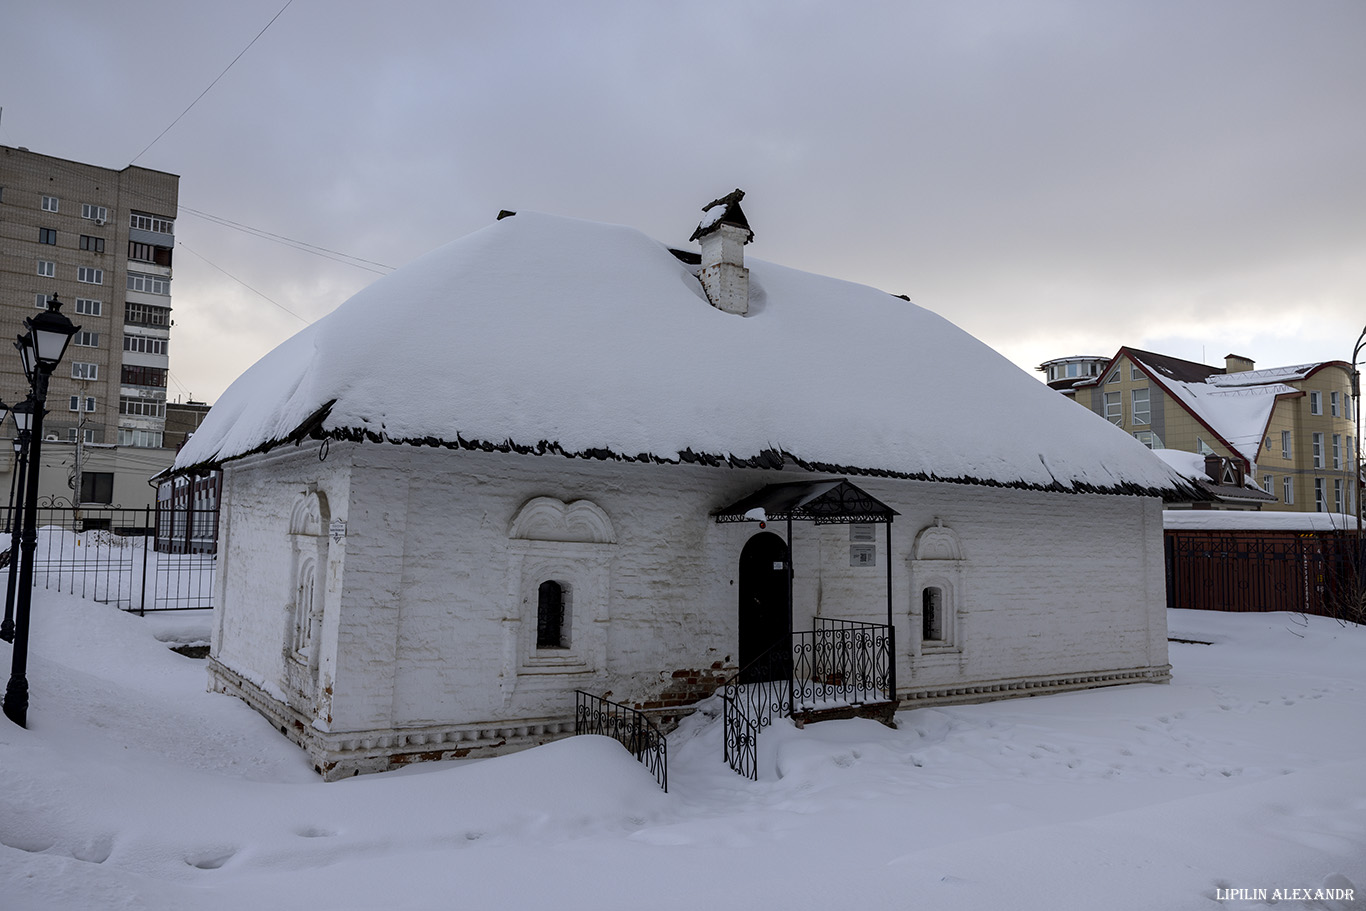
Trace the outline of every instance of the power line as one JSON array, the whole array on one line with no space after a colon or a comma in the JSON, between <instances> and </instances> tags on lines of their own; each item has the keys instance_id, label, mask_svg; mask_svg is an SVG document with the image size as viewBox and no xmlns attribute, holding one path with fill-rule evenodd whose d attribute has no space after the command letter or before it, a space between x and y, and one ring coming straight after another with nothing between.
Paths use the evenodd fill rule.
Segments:
<instances>
[{"instance_id":1,"label":"power line","mask_svg":"<svg viewBox=\"0 0 1366 911\"><path fill-rule=\"evenodd\" d=\"M295 239L290 237L236 222L226 218L197 210L181 204L178 211L263 239L266 239L311 254L340 263L354 266L381 275L394 270L393 266L355 256Z\"/></svg>"},{"instance_id":2,"label":"power line","mask_svg":"<svg viewBox=\"0 0 1366 911\"><path fill-rule=\"evenodd\" d=\"M130 161L130 165L135 163L139 159L183 118L217 83L283 13L294 0L287 0L284 5L248 44L209 85L181 113L136 156Z\"/></svg>"},{"instance_id":3,"label":"power line","mask_svg":"<svg viewBox=\"0 0 1366 911\"><path fill-rule=\"evenodd\" d=\"M283 311L296 318L306 325L310 324L308 320L284 306L211 261L187 246L182 241L178 241L177 245L194 255L229 278L245 287Z\"/></svg>"}]
</instances>

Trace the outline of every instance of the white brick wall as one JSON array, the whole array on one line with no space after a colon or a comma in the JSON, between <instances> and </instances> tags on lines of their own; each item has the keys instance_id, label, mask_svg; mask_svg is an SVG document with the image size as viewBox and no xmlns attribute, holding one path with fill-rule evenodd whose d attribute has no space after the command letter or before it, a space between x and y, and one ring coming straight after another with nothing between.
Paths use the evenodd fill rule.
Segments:
<instances>
[{"instance_id":1,"label":"white brick wall","mask_svg":"<svg viewBox=\"0 0 1366 911\"><path fill-rule=\"evenodd\" d=\"M576 688L630 703L656 700L676 669L733 667L737 654L737 561L745 541L759 529L750 523L718 525L709 514L772 481L811 479L806 473L605 462L394 446L334 444L325 463L307 446L243 460L227 469L219 622L214 644L215 660L268 692L284 690L291 558L286 532L292 504L310 488L324 492L334 518L346 521L346 539L330 546L318 694L293 706L319 730L342 733L569 718ZM962 485L850 478L901 513L892 526L892 592L901 690L1167 665L1160 504L1150 499L1041 493ZM850 567L848 527L794 524L794 627L808 628L812 615L885 622L888 553L879 526L875 567ZM957 534L964 552L957 599L959 651L920 655L920 591L912 591L911 549L917 532L937 519ZM509 529L521 506L534 497L590 501L607 513L616 537L613 545L511 541ZM543 565L573 588L572 663L561 669L526 666L534 636L536 569ZM784 522L767 529L785 536Z\"/></svg>"}]
</instances>

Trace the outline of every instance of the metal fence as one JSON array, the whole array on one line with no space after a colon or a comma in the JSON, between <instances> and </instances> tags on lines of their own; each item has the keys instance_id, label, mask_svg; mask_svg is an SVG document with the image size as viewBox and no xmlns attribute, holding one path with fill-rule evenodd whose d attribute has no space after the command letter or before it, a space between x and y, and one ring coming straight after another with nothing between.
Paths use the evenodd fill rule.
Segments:
<instances>
[{"instance_id":1,"label":"metal fence","mask_svg":"<svg viewBox=\"0 0 1366 911\"><path fill-rule=\"evenodd\" d=\"M596 734L608 736L617 740L653 773L663 790L667 793L667 740L655 725L639 711L583 691L576 691L575 734Z\"/></svg>"},{"instance_id":2,"label":"metal fence","mask_svg":"<svg viewBox=\"0 0 1366 911\"><path fill-rule=\"evenodd\" d=\"M1282 611L1300 612L1359 622L1363 621L1363 568L1366 564L1361 538L1349 533L1247 532L1176 530L1165 533L1168 607L1241 612Z\"/></svg>"},{"instance_id":3,"label":"metal fence","mask_svg":"<svg viewBox=\"0 0 1366 911\"><path fill-rule=\"evenodd\" d=\"M40 503L35 515L38 532L34 561L34 587L59 591L138 612L212 608L216 554L187 552L157 537L158 522L169 523L174 514L150 508L130 509L102 506L73 506L46 501ZM18 531L12 511L0 505L0 563L9 564L11 555L17 557ZM189 530L197 523L182 523Z\"/></svg>"}]
</instances>

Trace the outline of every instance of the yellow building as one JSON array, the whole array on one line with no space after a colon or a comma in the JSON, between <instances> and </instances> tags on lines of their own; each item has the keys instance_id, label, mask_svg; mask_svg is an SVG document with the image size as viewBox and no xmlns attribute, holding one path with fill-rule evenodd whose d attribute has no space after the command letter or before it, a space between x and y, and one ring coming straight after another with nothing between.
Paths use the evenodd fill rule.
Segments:
<instances>
[{"instance_id":1,"label":"yellow building","mask_svg":"<svg viewBox=\"0 0 1366 911\"><path fill-rule=\"evenodd\" d=\"M1353 484L1353 469L1357 461L1350 364L1338 360L1259 370L1251 359L1227 354L1225 367L1219 368L1123 346L1100 370L1067 384L1057 368L1079 359L1062 357L1037 368L1078 403L1126 430L1147 447L1216 455L1237 460L1258 484L1277 499L1263 509L1356 514L1357 484Z\"/></svg>"}]
</instances>

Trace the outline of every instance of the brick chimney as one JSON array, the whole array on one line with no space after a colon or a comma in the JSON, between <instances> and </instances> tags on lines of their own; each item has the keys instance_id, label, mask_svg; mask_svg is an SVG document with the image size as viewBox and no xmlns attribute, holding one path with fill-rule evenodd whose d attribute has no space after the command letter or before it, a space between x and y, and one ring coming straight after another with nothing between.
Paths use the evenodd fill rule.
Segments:
<instances>
[{"instance_id":1,"label":"brick chimney","mask_svg":"<svg viewBox=\"0 0 1366 911\"><path fill-rule=\"evenodd\" d=\"M699 240L701 248L701 270L699 277L709 301L716 309L743 316L748 314L749 271L744 265L743 247L754 238L740 204L745 192L737 188L731 193L713 201L703 208L704 216L689 240Z\"/></svg>"},{"instance_id":2,"label":"brick chimney","mask_svg":"<svg viewBox=\"0 0 1366 911\"><path fill-rule=\"evenodd\" d=\"M1231 374L1252 371L1255 367L1255 362L1251 359L1240 355L1232 354L1225 355L1226 367L1226 374Z\"/></svg>"}]
</instances>

